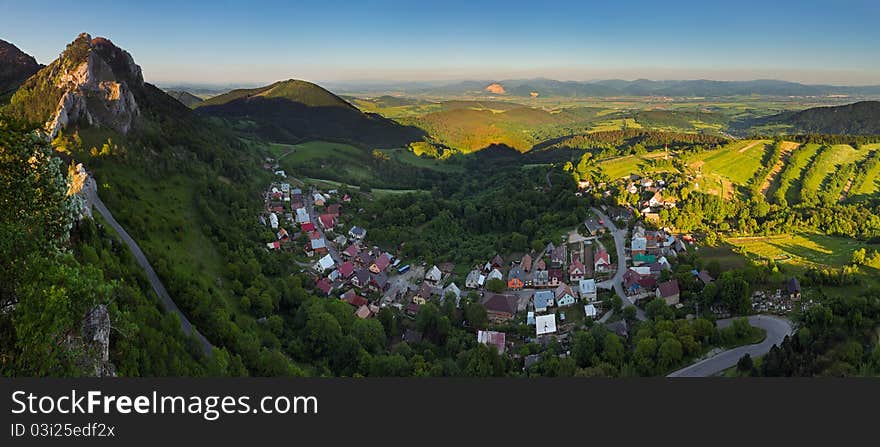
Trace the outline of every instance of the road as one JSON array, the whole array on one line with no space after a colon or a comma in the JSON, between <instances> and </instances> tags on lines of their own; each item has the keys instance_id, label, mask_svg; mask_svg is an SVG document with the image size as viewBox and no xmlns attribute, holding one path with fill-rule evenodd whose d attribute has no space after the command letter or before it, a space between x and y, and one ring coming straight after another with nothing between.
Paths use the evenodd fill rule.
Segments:
<instances>
[{"instance_id":1,"label":"road","mask_svg":"<svg viewBox=\"0 0 880 447\"><path fill-rule=\"evenodd\" d=\"M145 272L153 289L158 296L165 311L177 314L182 330L187 336L195 334L205 355L211 356L213 347L207 339L192 325L188 319L172 300L166 289L144 254L138 245L115 219L98 195L96 183L93 177L89 177L86 187L86 202L99 212L104 219L118 234L124 243L129 247L137 262Z\"/></svg>"},{"instance_id":2,"label":"road","mask_svg":"<svg viewBox=\"0 0 880 447\"><path fill-rule=\"evenodd\" d=\"M712 376L734 366L743 355L748 354L753 358L767 354L773 345L780 345L786 336L792 334L793 330L791 323L787 320L779 317L764 315L748 316L749 323L766 331L766 338L760 343L743 346L724 351L712 357L700 361L670 374L666 377L707 377ZM719 328L729 325L732 319L718 320Z\"/></svg>"},{"instance_id":3,"label":"road","mask_svg":"<svg viewBox=\"0 0 880 447\"><path fill-rule=\"evenodd\" d=\"M628 232L628 228L617 228L613 221L598 208L593 207L592 211L602 220L613 236L617 253L617 270L613 278L596 285L599 287L607 289L613 287L617 295L621 298L624 307L635 305L631 299L625 294L622 284L624 274L626 270L625 243ZM642 309L636 307L637 311L636 316L641 321L648 319Z\"/></svg>"},{"instance_id":4,"label":"road","mask_svg":"<svg viewBox=\"0 0 880 447\"><path fill-rule=\"evenodd\" d=\"M327 239L323 228L318 218L319 217L314 208L314 198L315 188L311 187L305 198L305 203L312 223L314 223L316 229L321 236L325 241L328 252L333 260L339 266L342 262L334 243Z\"/></svg>"}]
</instances>

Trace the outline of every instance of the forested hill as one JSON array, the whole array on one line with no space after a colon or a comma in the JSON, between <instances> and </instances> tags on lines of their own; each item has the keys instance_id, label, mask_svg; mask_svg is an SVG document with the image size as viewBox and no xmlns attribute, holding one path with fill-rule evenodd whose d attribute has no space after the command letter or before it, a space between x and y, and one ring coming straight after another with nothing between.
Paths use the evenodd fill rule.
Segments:
<instances>
[{"instance_id":1,"label":"forested hill","mask_svg":"<svg viewBox=\"0 0 880 447\"><path fill-rule=\"evenodd\" d=\"M811 108L797 112L788 112L756 120L753 125L783 125L792 127L788 133L809 133L859 135L869 135L880 134L880 101L865 101L841 106Z\"/></svg>"},{"instance_id":2,"label":"forested hill","mask_svg":"<svg viewBox=\"0 0 880 447\"><path fill-rule=\"evenodd\" d=\"M29 77L38 71L41 67L33 57L23 52L14 45L1 39L0 41L0 103L2 103Z\"/></svg>"},{"instance_id":3,"label":"forested hill","mask_svg":"<svg viewBox=\"0 0 880 447\"><path fill-rule=\"evenodd\" d=\"M310 139L321 139L384 147L396 147L420 140L425 134L423 130L398 124L394 121L375 114L364 113L341 98L314 84L298 80L287 80L259 88L234 90L202 102L197 108L197 113L207 116L223 118L237 123L239 128L258 136L281 142L297 142Z\"/></svg>"}]
</instances>

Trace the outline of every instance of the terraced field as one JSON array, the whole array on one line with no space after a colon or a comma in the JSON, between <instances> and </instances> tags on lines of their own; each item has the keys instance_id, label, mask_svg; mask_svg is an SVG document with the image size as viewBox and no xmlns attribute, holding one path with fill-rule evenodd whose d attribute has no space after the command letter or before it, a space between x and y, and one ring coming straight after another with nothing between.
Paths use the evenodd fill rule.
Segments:
<instances>
[{"instance_id":1,"label":"terraced field","mask_svg":"<svg viewBox=\"0 0 880 447\"><path fill-rule=\"evenodd\" d=\"M799 200L810 202L823 193L840 195L846 184L827 184L826 179L839 170L852 169L849 165L854 165L870 154L868 150L858 150L849 145L840 144L825 148L819 151L802 176L802 183ZM828 187L835 190L829 192Z\"/></svg>"},{"instance_id":2,"label":"terraced field","mask_svg":"<svg viewBox=\"0 0 880 447\"><path fill-rule=\"evenodd\" d=\"M872 152L867 155L860 166L861 174L857 173L855 182L853 183L848 195L855 200L875 195L880 194L880 144L873 144L865 147Z\"/></svg>"},{"instance_id":3,"label":"terraced field","mask_svg":"<svg viewBox=\"0 0 880 447\"><path fill-rule=\"evenodd\" d=\"M801 179L803 172L818 152L820 145L816 144L806 144L799 147L790 154L786 163L769 190L767 196L773 198L774 202L779 203L784 199L789 203L795 203L800 195Z\"/></svg>"}]
</instances>

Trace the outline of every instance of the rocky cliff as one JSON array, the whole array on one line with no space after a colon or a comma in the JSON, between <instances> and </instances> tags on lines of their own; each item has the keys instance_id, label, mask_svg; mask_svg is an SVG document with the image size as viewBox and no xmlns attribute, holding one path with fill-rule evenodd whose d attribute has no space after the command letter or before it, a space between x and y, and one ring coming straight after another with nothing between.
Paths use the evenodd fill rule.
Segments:
<instances>
[{"instance_id":1,"label":"rocky cliff","mask_svg":"<svg viewBox=\"0 0 880 447\"><path fill-rule=\"evenodd\" d=\"M84 32L76 38L55 61L27 80L11 99L9 109L13 114L32 122L43 122L50 137L54 137L59 131L74 123L108 127L122 133L128 133L141 113L138 98L145 87L140 67L136 64L130 54L114 45L109 39L92 37Z\"/></svg>"},{"instance_id":2,"label":"rocky cliff","mask_svg":"<svg viewBox=\"0 0 880 447\"><path fill-rule=\"evenodd\" d=\"M28 78L38 71L41 67L33 57L23 52L14 45L1 39L0 42L0 99L14 91Z\"/></svg>"}]
</instances>

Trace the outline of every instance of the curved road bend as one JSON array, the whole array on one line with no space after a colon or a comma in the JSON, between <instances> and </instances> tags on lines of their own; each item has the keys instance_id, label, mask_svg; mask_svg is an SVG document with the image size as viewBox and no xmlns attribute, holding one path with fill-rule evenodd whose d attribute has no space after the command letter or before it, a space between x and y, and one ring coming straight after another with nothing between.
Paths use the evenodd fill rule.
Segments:
<instances>
[{"instance_id":1,"label":"curved road bend","mask_svg":"<svg viewBox=\"0 0 880 447\"><path fill-rule=\"evenodd\" d=\"M625 241L628 231L626 228L618 229L612 220L600 210L593 206L592 211L599 216L612 233L616 248L618 263L618 267L614 277L610 280L597 284L598 287L608 289L613 287L616 293L621 299L624 306L635 306L633 302L625 293L622 284L624 273L626 272ZM636 315L638 319L643 321L647 319L646 315L641 308L636 307L637 312Z\"/></svg>"},{"instance_id":2,"label":"curved road bend","mask_svg":"<svg viewBox=\"0 0 880 447\"><path fill-rule=\"evenodd\" d=\"M175 304L144 254L137 244L115 219L97 194L97 189L95 180L90 176L88 180L87 191L87 199L102 216L115 230L130 249L138 263L145 272L154 291L160 298L163 308L168 312L172 312L178 315L183 332L187 335L195 334L205 355L211 356L213 347L207 339L195 329L185 315Z\"/></svg>"},{"instance_id":3,"label":"curved road bend","mask_svg":"<svg viewBox=\"0 0 880 447\"><path fill-rule=\"evenodd\" d=\"M748 317L749 323L766 331L766 338L760 343L738 347L724 351L716 355L669 374L667 377L709 377L736 365L739 359L747 353L753 358L764 355L775 345L780 345L786 336L792 334L793 330L791 323L786 319L768 315L757 315ZM718 320L718 327L724 327L729 325L732 319Z\"/></svg>"}]
</instances>

